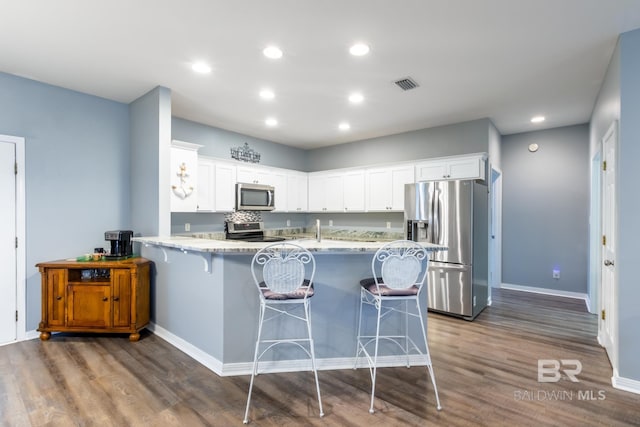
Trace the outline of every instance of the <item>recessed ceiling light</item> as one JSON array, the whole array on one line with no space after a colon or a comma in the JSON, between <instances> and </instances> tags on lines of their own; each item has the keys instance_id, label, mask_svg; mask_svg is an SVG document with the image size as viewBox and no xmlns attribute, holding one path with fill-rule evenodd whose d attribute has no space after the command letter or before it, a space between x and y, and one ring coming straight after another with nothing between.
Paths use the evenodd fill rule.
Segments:
<instances>
[{"instance_id":1,"label":"recessed ceiling light","mask_svg":"<svg viewBox=\"0 0 640 427\"><path fill-rule=\"evenodd\" d=\"M359 93L353 93L348 98L351 103L359 103L363 101L364 99L363 95Z\"/></svg>"},{"instance_id":2,"label":"recessed ceiling light","mask_svg":"<svg viewBox=\"0 0 640 427\"><path fill-rule=\"evenodd\" d=\"M545 121L545 117L543 116L536 116L531 119L532 124L533 123L540 123Z\"/></svg>"},{"instance_id":3,"label":"recessed ceiling light","mask_svg":"<svg viewBox=\"0 0 640 427\"><path fill-rule=\"evenodd\" d=\"M265 124L270 127L274 127L277 126L278 122L275 118L268 118L265 120Z\"/></svg>"},{"instance_id":4,"label":"recessed ceiling light","mask_svg":"<svg viewBox=\"0 0 640 427\"><path fill-rule=\"evenodd\" d=\"M275 96L274 92L269 89L264 89L259 92L261 98L271 100L269 99L273 99Z\"/></svg>"},{"instance_id":5,"label":"recessed ceiling light","mask_svg":"<svg viewBox=\"0 0 640 427\"><path fill-rule=\"evenodd\" d=\"M206 74L211 72L211 67L205 63L203 62L197 62L192 64L192 70L195 72Z\"/></svg>"},{"instance_id":6,"label":"recessed ceiling light","mask_svg":"<svg viewBox=\"0 0 640 427\"><path fill-rule=\"evenodd\" d=\"M277 59L282 58L283 54L282 50L275 46L268 46L263 50L263 54L267 57L273 59Z\"/></svg>"},{"instance_id":7,"label":"recessed ceiling light","mask_svg":"<svg viewBox=\"0 0 640 427\"><path fill-rule=\"evenodd\" d=\"M352 55L357 56L362 56L368 54L370 50L369 46L363 43L357 43L350 47L349 51Z\"/></svg>"},{"instance_id":8,"label":"recessed ceiling light","mask_svg":"<svg viewBox=\"0 0 640 427\"><path fill-rule=\"evenodd\" d=\"M339 125L339 129L345 131L350 129L350 124L346 122L341 122Z\"/></svg>"}]
</instances>

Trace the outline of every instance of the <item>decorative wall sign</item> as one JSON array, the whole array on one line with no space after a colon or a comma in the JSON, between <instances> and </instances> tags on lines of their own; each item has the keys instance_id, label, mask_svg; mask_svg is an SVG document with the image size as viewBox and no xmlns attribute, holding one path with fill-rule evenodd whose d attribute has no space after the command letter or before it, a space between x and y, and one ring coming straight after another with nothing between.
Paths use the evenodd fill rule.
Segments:
<instances>
[{"instance_id":1,"label":"decorative wall sign","mask_svg":"<svg viewBox=\"0 0 640 427\"><path fill-rule=\"evenodd\" d=\"M190 175L187 173L187 169L186 165L183 161L179 167L179 172L176 173L180 180L180 186L172 185L172 189L174 194L178 197L183 200L190 196L194 192L194 187L189 185L187 181Z\"/></svg>"},{"instance_id":2,"label":"decorative wall sign","mask_svg":"<svg viewBox=\"0 0 640 427\"><path fill-rule=\"evenodd\" d=\"M259 163L261 155L253 149L249 147L248 143L244 143L244 145L230 149L232 158L238 160L254 163Z\"/></svg>"}]
</instances>

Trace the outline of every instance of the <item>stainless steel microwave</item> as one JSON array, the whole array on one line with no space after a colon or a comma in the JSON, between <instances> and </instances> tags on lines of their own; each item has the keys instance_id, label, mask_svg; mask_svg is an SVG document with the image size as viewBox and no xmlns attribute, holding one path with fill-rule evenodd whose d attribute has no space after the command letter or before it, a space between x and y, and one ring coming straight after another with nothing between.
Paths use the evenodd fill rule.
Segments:
<instances>
[{"instance_id":1,"label":"stainless steel microwave","mask_svg":"<svg viewBox=\"0 0 640 427\"><path fill-rule=\"evenodd\" d=\"M265 211L271 211L275 209L275 189L273 186L250 183L236 183L236 210Z\"/></svg>"}]
</instances>

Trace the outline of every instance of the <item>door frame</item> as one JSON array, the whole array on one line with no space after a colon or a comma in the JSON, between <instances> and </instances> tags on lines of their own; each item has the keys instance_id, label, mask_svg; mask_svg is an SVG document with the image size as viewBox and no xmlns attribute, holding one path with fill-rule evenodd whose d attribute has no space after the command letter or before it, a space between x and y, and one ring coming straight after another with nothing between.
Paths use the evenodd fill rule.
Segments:
<instances>
[{"instance_id":1,"label":"door frame","mask_svg":"<svg viewBox=\"0 0 640 427\"><path fill-rule=\"evenodd\" d=\"M588 290L588 312L599 315L600 299L602 244L602 182L602 141L599 141L591 164L591 192L589 226L590 238L589 263Z\"/></svg>"},{"instance_id":2,"label":"door frame","mask_svg":"<svg viewBox=\"0 0 640 427\"><path fill-rule=\"evenodd\" d=\"M26 205L25 198L26 194L25 189L25 138L21 137L6 135L0 135L0 142L14 144L17 168L16 179L16 235L18 243L16 251L16 308L18 312L18 320L16 324L16 341L23 341L26 337Z\"/></svg>"},{"instance_id":3,"label":"door frame","mask_svg":"<svg viewBox=\"0 0 640 427\"><path fill-rule=\"evenodd\" d=\"M615 376L617 376L618 366L618 309L617 274L614 267L612 282L610 286L610 294L605 297L603 290L603 277L604 267L601 261L598 265L599 278L598 287L598 341L605 349L609 358ZM603 161L608 161L606 141L610 139L614 145L613 160L615 166L613 178L617 181L618 154L618 120L612 122L607 131L600 141ZM600 237L607 231L604 221L608 218L603 214L607 198L605 190L606 182L602 165L599 169L601 176L600 212L601 218ZM614 210L613 215L609 218L611 222L610 227L614 236L607 236L607 242L613 241L614 253L617 253L617 236L618 232L617 223L617 182L616 189L613 195L613 202ZM606 334L601 313L606 308L610 308L606 313L606 321L609 326L610 334ZM607 249L600 239L599 246L600 261L605 259L603 252ZM605 301L609 301L609 306L605 307Z\"/></svg>"},{"instance_id":4,"label":"door frame","mask_svg":"<svg viewBox=\"0 0 640 427\"><path fill-rule=\"evenodd\" d=\"M491 287L500 288L502 280L502 179L502 173L500 169L491 166L490 173L489 229L489 284L488 288L489 294L489 304L491 304Z\"/></svg>"}]
</instances>

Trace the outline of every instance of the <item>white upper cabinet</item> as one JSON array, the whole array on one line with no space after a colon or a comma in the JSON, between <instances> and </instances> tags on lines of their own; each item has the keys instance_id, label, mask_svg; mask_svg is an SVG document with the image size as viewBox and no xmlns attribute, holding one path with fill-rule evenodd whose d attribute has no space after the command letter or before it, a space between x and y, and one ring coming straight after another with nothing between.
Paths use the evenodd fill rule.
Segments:
<instances>
[{"instance_id":1,"label":"white upper cabinet","mask_svg":"<svg viewBox=\"0 0 640 427\"><path fill-rule=\"evenodd\" d=\"M283 171L277 170L272 170L265 183L274 187L275 195L275 212L283 212L287 211L288 199L288 192L287 179L286 175Z\"/></svg>"},{"instance_id":2,"label":"white upper cabinet","mask_svg":"<svg viewBox=\"0 0 640 427\"><path fill-rule=\"evenodd\" d=\"M304 212L308 211L308 174L303 172L288 171L286 175L287 187L287 193L286 197L287 207L287 211L292 212ZM276 203L281 195L276 194Z\"/></svg>"},{"instance_id":3,"label":"white upper cabinet","mask_svg":"<svg viewBox=\"0 0 640 427\"><path fill-rule=\"evenodd\" d=\"M397 166L368 169L366 173L366 191L367 211L404 211L404 188L405 184L415 182L414 171L414 165L411 164Z\"/></svg>"},{"instance_id":4,"label":"white upper cabinet","mask_svg":"<svg viewBox=\"0 0 640 427\"><path fill-rule=\"evenodd\" d=\"M287 185L286 174L284 169L255 166L242 165L237 167L237 182L270 185L275 188L275 207L274 211L278 212L283 212L287 210Z\"/></svg>"},{"instance_id":5,"label":"white upper cabinet","mask_svg":"<svg viewBox=\"0 0 640 427\"><path fill-rule=\"evenodd\" d=\"M343 188L344 212L365 212L365 170L354 170L345 172L343 178Z\"/></svg>"},{"instance_id":6,"label":"white upper cabinet","mask_svg":"<svg viewBox=\"0 0 640 427\"><path fill-rule=\"evenodd\" d=\"M485 179L485 157L481 154L470 156L460 156L428 160L416 164L415 169L415 181L457 180L455 179Z\"/></svg>"},{"instance_id":7,"label":"white upper cabinet","mask_svg":"<svg viewBox=\"0 0 640 427\"><path fill-rule=\"evenodd\" d=\"M313 173L309 174L308 191L309 211L314 212L344 212L343 185L343 173L335 172L323 173Z\"/></svg>"},{"instance_id":8,"label":"white upper cabinet","mask_svg":"<svg viewBox=\"0 0 640 427\"><path fill-rule=\"evenodd\" d=\"M268 169L256 167L246 166L237 166L237 182L270 185L272 185L270 181L270 172Z\"/></svg>"},{"instance_id":9,"label":"white upper cabinet","mask_svg":"<svg viewBox=\"0 0 640 427\"><path fill-rule=\"evenodd\" d=\"M235 206L235 185L237 181L236 178L236 166L230 163L216 161L215 168L214 193L215 210L219 212L229 212L234 210Z\"/></svg>"},{"instance_id":10,"label":"white upper cabinet","mask_svg":"<svg viewBox=\"0 0 640 427\"><path fill-rule=\"evenodd\" d=\"M467 179L485 180L487 155L482 153L397 163L362 169L340 169L309 173L286 169L242 163L197 155L198 145L173 140L171 155L171 211L176 212L232 212L235 208L235 183L242 182L275 186L275 212L400 212L404 210L404 184L420 181Z\"/></svg>"},{"instance_id":11,"label":"white upper cabinet","mask_svg":"<svg viewBox=\"0 0 640 427\"><path fill-rule=\"evenodd\" d=\"M215 181L215 162L211 159L200 157L199 156L198 162L197 210L200 212L209 212L215 210L215 193L214 189Z\"/></svg>"},{"instance_id":12,"label":"white upper cabinet","mask_svg":"<svg viewBox=\"0 0 640 427\"><path fill-rule=\"evenodd\" d=\"M197 196L198 178L198 157L197 150L203 146L175 140L171 143L170 156L170 208L172 212L196 212L198 204Z\"/></svg>"}]
</instances>

